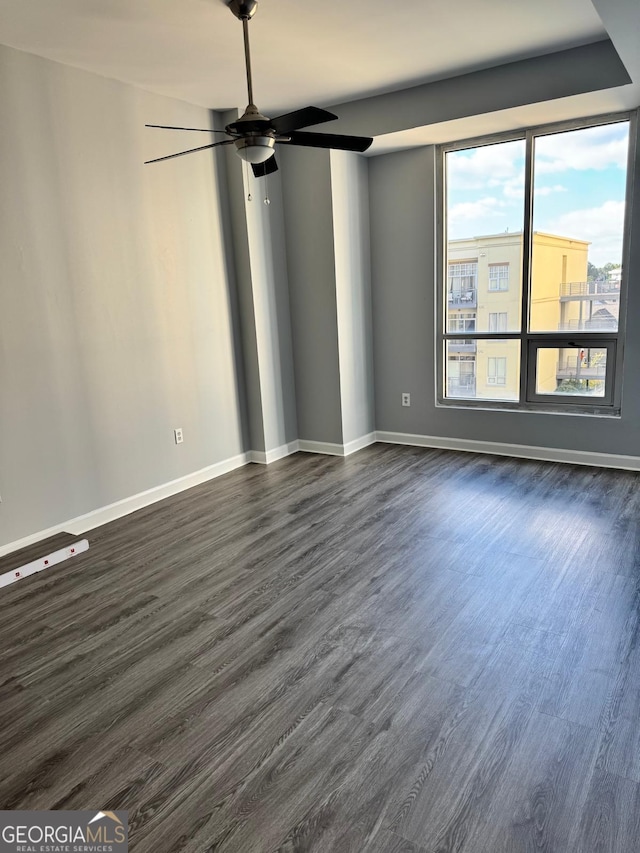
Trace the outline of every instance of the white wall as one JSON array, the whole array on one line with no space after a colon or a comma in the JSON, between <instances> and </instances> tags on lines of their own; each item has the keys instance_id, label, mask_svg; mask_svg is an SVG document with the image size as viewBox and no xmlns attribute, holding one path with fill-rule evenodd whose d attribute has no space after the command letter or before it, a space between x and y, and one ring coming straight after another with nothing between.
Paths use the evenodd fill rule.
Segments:
<instances>
[{"instance_id":1,"label":"white wall","mask_svg":"<svg viewBox=\"0 0 640 853\"><path fill-rule=\"evenodd\" d=\"M204 153L144 167L143 160L191 146L195 136L143 128L146 122L207 126L212 118L207 111L0 46L0 256L3 260L0 296L0 546L79 515L234 456L244 451L240 412L242 385L234 353L234 333L213 154ZM175 447L172 430L178 426L184 429L185 444Z\"/></svg>"},{"instance_id":2,"label":"white wall","mask_svg":"<svg viewBox=\"0 0 640 853\"><path fill-rule=\"evenodd\" d=\"M375 428L374 409L372 344L370 241L368 177L368 160L360 155L341 151L332 151L330 155L335 267L339 362L343 443L346 445L371 433Z\"/></svg>"}]
</instances>

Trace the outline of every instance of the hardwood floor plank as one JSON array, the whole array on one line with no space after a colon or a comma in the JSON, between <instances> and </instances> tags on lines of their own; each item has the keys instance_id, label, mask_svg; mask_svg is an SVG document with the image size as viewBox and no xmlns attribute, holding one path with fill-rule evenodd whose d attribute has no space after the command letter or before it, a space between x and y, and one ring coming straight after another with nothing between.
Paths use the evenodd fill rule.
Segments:
<instances>
[{"instance_id":1,"label":"hardwood floor plank","mask_svg":"<svg viewBox=\"0 0 640 853\"><path fill-rule=\"evenodd\" d=\"M248 466L89 532L90 552L3 590L0 607L0 801L5 808L119 808L130 812L131 849L139 853L272 853L277 850L322 853L637 853L640 769L640 476L636 473L378 444L346 458L296 454L270 466Z\"/></svg>"},{"instance_id":2,"label":"hardwood floor plank","mask_svg":"<svg viewBox=\"0 0 640 853\"><path fill-rule=\"evenodd\" d=\"M569 849L574 853L626 853L636 848L640 837L640 785L617 776L600 771L596 771L593 776L587 798L583 806L582 817L577 826L573 843Z\"/></svg>"},{"instance_id":3,"label":"hardwood floor plank","mask_svg":"<svg viewBox=\"0 0 640 853\"><path fill-rule=\"evenodd\" d=\"M515 743L507 766L499 778L483 816L481 825L476 836L468 840L464 850L484 850L496 853L524 853L533 850L568 851L575 828L580 822L594 763L599 733L584 727L535 712L530 718L521 738Z\"/></svg>"}]
</instances>

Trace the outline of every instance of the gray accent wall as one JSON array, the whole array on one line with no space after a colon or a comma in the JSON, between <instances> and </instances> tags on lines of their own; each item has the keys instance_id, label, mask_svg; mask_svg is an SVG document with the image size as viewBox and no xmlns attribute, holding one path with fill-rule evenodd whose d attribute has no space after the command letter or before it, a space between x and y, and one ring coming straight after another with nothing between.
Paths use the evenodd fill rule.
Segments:
<instances>
[{"instance_id":1,"label":"gray accent wall","mask_svg":"<svg viewBox=\"0 0 640 853\"><path fill-rule=\"evenodd\" d=\"M295 379L299 438L303 440L342 444L341 402L339 372L338 338L330 158L328 151L280 146L278 157L282 170L287 262L289 282Z\"/></svg>"},{"instance_id":2,"label":"gray accent wall","mask_svg":"<svg viewBox=\"0 0 640 853\"><path fill-rule=\"evenodd\" d=\"M624 357L622 417L617 418L539 413L477 410L437 406L435 382L435 214L434 191L436 148L431 147L372 158L370 169L372 276L376 422L377 430L415 434L637 456L640 452L640 338L635 332L640 319L640 234L639 147L636 143L635 191L631 203L631 242L628 268L629 292L626 347ZM412 393L412 407L402 409L399 397L404 390Z\"/></svg>"},{"instance_id":3,"label":"gray accent wall","mask_svg":"<svg viewBox=\"0 0 640 853\"><path fill-rule=\"evenodd\" d=\"M630 82L630 76L609 39L596 43L514 62L416 86L399 91L340 104L331 108L340 118L340 132L375 136L534 103L539 103L579 94L622 86Z\"/></svg>"},{"instance_id":4,"label":"gray accent wall","mask_svg":"<svg viewBox=\"0 0 640 853\"><path fill-rule=\"evenodd\" d=\"M234 347L235 329L221 222L220 196L213 154L205 153L145 167L142 161L181 149L186 135L144 128L145 122L209 126L209 112L8 48L0 47L0 113L2 117L0 173L0 254L2 261L0 306L0 544L7 543L241 454L245 449L241 419L241 374ZM174 445L173 428L184 429L184 445Z\"/></svg>"},{"instance_id":5,"label":"gray accent wall","mask_svg":"<svg viewBox=\"0 0 640 853\"><path fill-rule=\"evenodd\" d=\"M427 372L434 369L434 227L434 159L432 146L373 158L369 167L372 291L375 393L375 417L377 430L419 434L426 434L434 395L433 377ZM402 392L411 393L412 407L401 407Z\"/></svg>"}]
</instances>

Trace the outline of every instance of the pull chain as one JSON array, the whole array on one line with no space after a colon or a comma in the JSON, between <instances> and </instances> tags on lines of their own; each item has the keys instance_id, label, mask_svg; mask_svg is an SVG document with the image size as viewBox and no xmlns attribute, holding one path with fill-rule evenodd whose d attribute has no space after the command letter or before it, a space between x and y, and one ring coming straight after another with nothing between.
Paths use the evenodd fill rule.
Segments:
<instances>
[{"instance_id":1,"label":"pull chain","mask_svg":"<svg viewBox=\"0 0 640 853\"><path fill-rule=\"evenodd\" d=\"M264 204L268 206L269 205L271 204L268 191L268 177L269 176L265 175L265 193Z\"/></svg>"},{"instance_id":2,"label":"pull chain","mask_svg":"<svg viewBox=\"0 0 640 853\"><path fill-rule=\"evenodd\" d=\"M245 181L248 188L247 202L251 202L253 199L250 189L249 182L249 178L248 163L245 161L243 161L243 165L245 170Z\"/></svg>"}]
</instances>

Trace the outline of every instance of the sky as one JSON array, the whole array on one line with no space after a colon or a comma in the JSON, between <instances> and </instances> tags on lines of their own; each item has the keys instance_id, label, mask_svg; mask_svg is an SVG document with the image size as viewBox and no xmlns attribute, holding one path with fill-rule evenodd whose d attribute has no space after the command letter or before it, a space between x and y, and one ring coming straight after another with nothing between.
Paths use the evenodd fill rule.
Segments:
<instances>
[{"instance_id":1,"label":"sky","mask_svg":"<svg viewBox=\"0 0 640 853\"><path fill-rule=\"evenodd\" d=\"M588 260L599 267L608 262L621 264L628 142L628 122L611 124L537 137L534 158L534 201L533 230L590 241ZM452 239L523 230L525 144L524 139L447 153L448 237Z\"/></svg>"}]
</instances>

